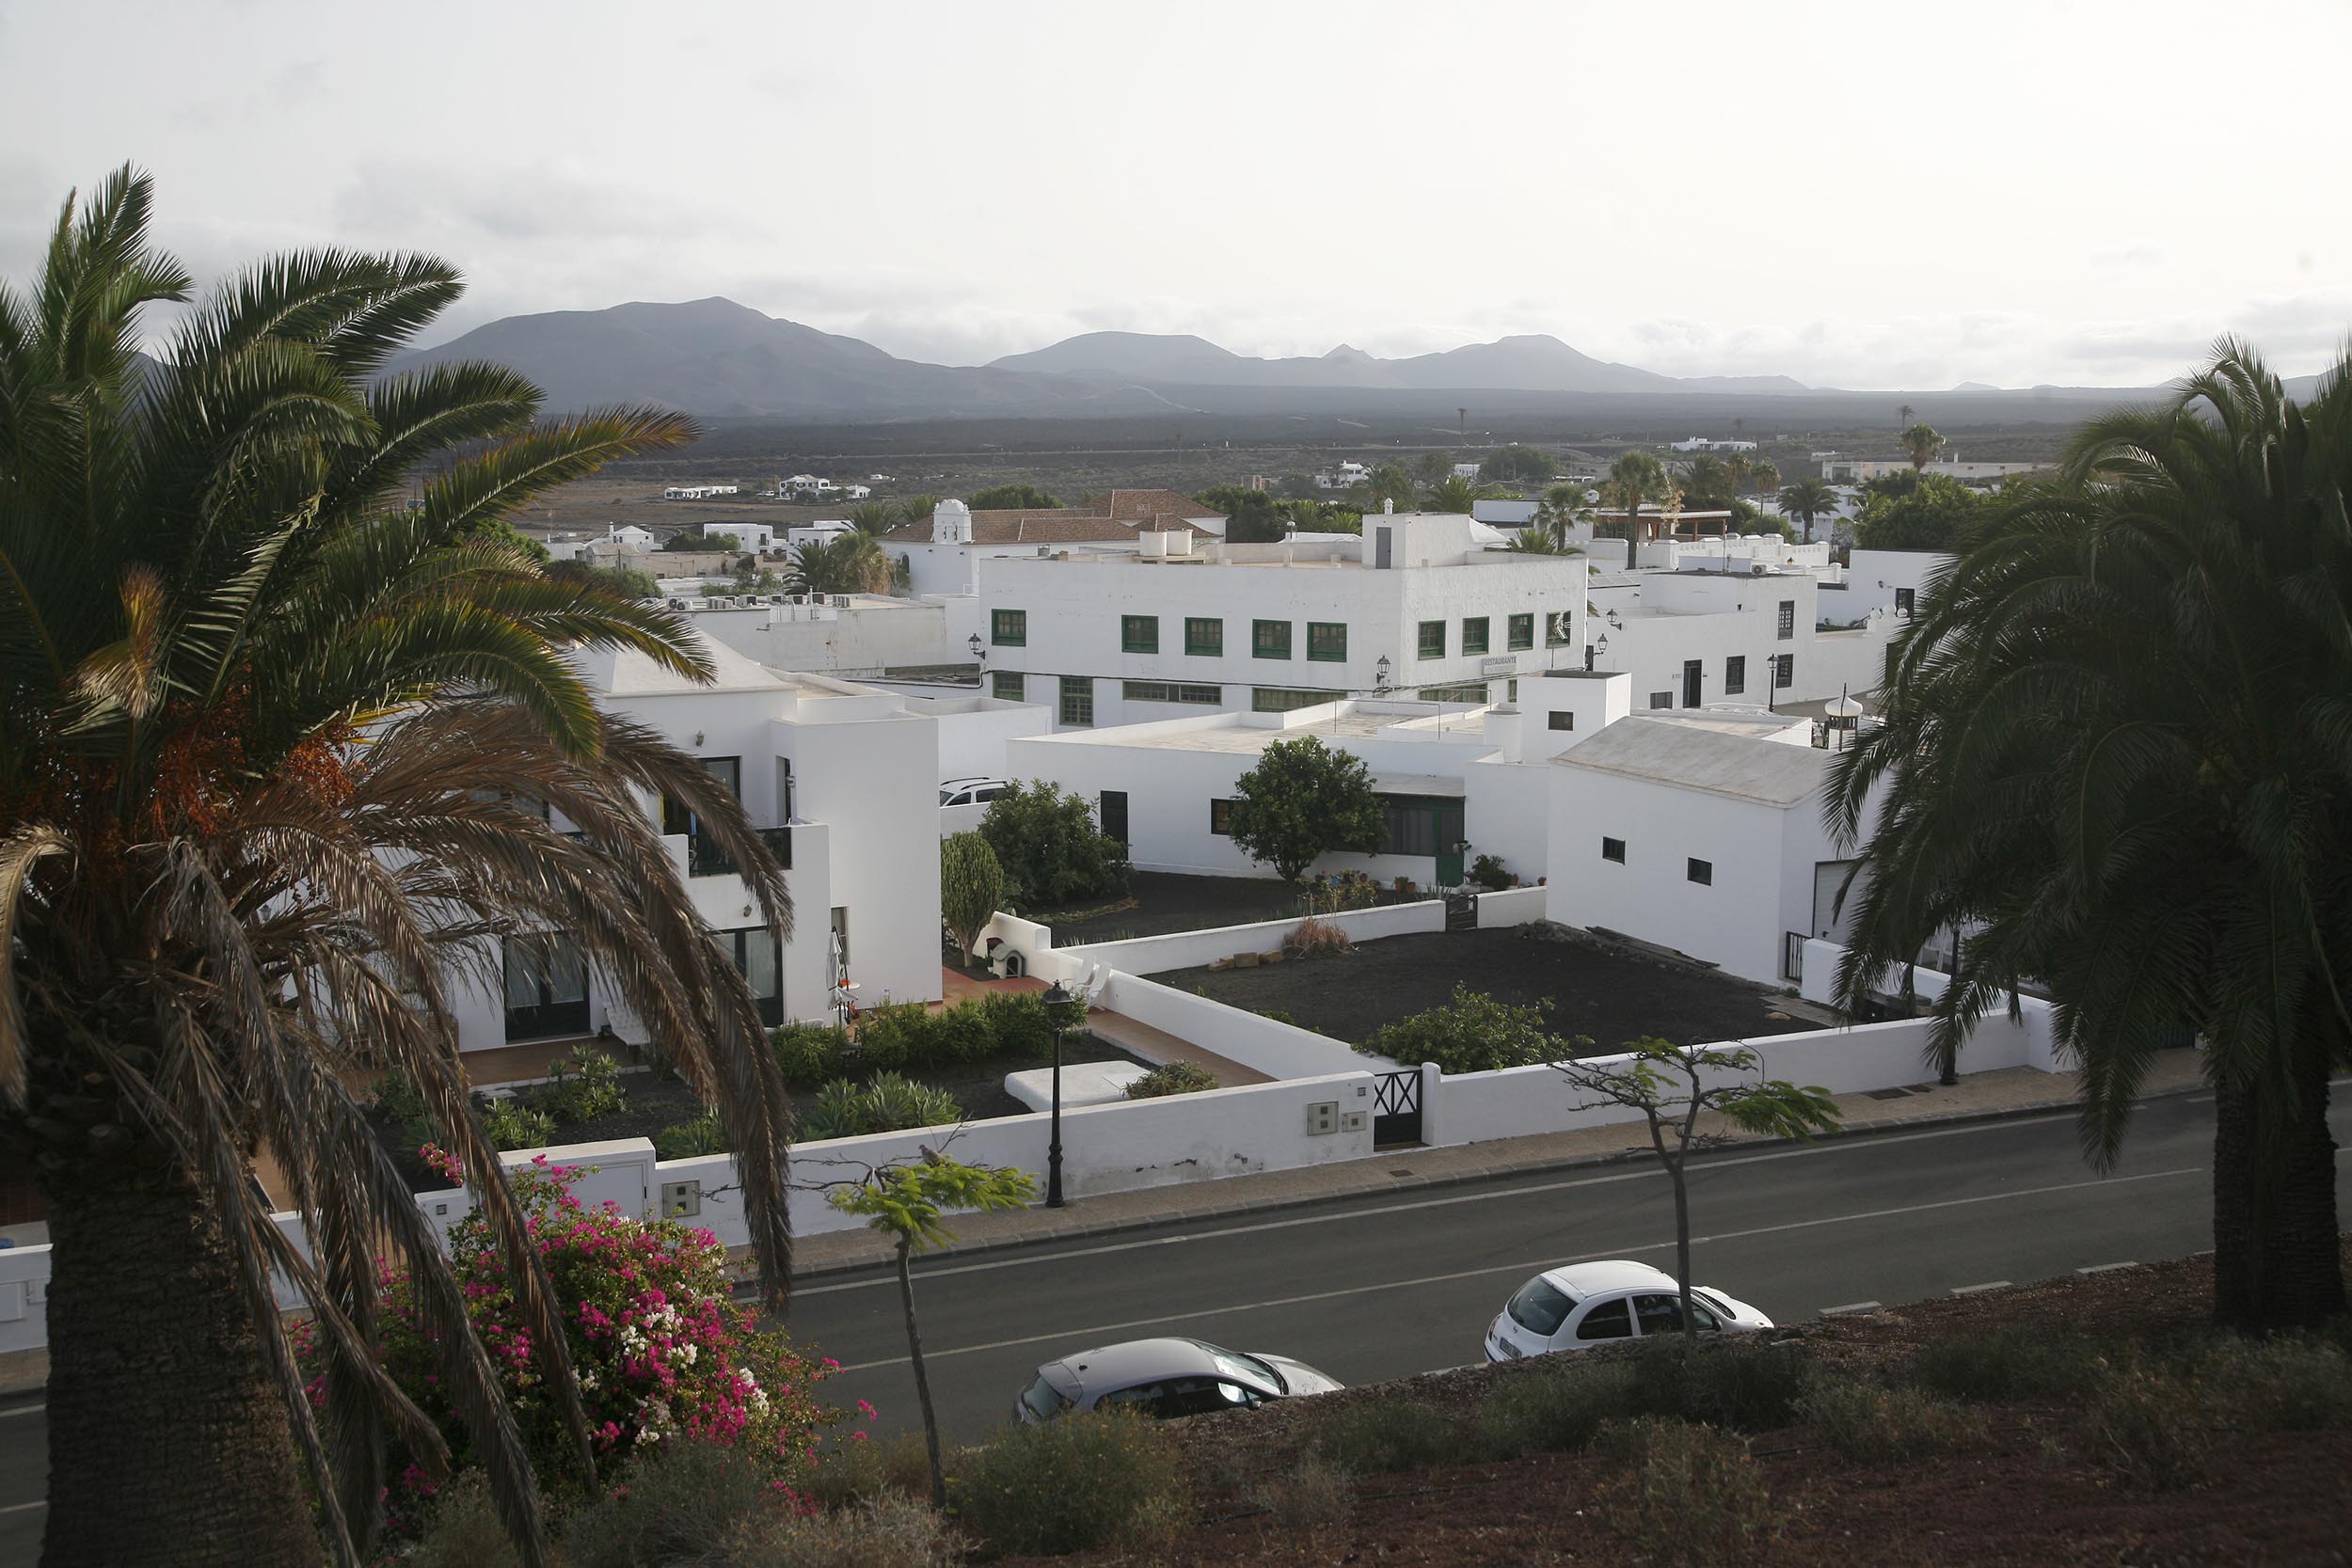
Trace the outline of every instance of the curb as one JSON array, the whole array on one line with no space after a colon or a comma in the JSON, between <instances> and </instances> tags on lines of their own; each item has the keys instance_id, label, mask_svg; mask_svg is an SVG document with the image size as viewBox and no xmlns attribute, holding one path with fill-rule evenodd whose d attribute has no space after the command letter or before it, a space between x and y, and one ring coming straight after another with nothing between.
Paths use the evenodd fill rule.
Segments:
<instances>
[{"instance_id":1,"label":"curb","mask_svg":"<svg viewBox=\"0 0 2352 1568\"><path fill-rule=\"evenodd\" d=\"M1435 1189L1509 1178L1632 1163L1656 1157L1648 1148L1630 1149L1510 1165L1395 1178L1391 1185L1207 1206L1077 1226L1050 1234L1016 1235L953 1243L924 1254L927 1259L951 1259L1173 1227L1198 1222L1310 1207L1364 1196ZM1922 1115L1881 1120L1805 1140L1784 1138L1743 1138L1718 1148L1741 1149L1785 1148L1879 1136L1933 1126L1961 1126L2026 1119L2078 1106L2078 1101L2066 1097L1985 1110ZM794 1268L789 1277L794 1284L888 1266L887 1256L866 1260L845 1260ZM2204 1092L2200 1085L2137 1097L2137 1105Z\"/></svg>"}]
</instances>

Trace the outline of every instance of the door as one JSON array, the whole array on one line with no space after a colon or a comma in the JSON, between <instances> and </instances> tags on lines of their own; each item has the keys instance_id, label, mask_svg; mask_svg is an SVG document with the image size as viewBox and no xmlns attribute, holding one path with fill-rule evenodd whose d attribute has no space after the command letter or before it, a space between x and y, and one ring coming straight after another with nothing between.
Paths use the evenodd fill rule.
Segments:
<instances>
[{"instance_id":1,"label":"door","mask_svg":"<svg viewBox=\"0 0 2352 1568\"><path fill-rule=\"evenodd\" d=\"M1375 569L1386 570L1392 568L1392 528L1381 525L1375 529Z\"/></svg>"},{"instance_id":2,"label":"door","mask_svg":"<svg viewBox=\"0 0 2352 1568\"><path fill-rule=\"evenodd\" d=\"M1128 797L1126 792L1106 790L1101 795L1100 811L1100 823L1103 832L1124 847L1129 844Z\"/></svg>"},{"instance_id":3,"label":"door","mask_svg":"<svg viewBox=\"0 0 2352 1568\"><path fill-rule=\"evenodd\" d=\"M562 933L509 937L503 944L503 977L505 1037L517 1040L587 1033L589 1015L585 961L576 946Z\"/></svg>"},{"instance_id":4,"label":"door","mask_svg":"<svg viewBox=\"0 0 2352 1568\"><path fill-rule=\"evenodd\" d=\"M1375 1148L1396 1145L1418 1144L1422 1141L1422 1074L1418 1068L1381 1073L1375 1086L1375 1112L1373 1124Z\"/></svg>"},{"instance_id":5,"label":"door","mask_svg":"<svg viewBox=\"0 0 2352 1568\"><path fill-rule=\"evenodd\" d=\"M1701 687L1703 664L1700 659L1684 660L1682 681L1682 707L1694 708L1701 705Z\"/></svg>"},{"instance_id":6,"label":"door","mask_svg":"<svg viewBox=\"0 0 2352 1568\"><path fill-rule=\"evenodd\" d=\"M1454 845L1441 846L1436 857L1435 881L1439 888L1452 888L1461 886L1464 877L1464 855L1461 849Z\"/></svg>"}]
</instances>

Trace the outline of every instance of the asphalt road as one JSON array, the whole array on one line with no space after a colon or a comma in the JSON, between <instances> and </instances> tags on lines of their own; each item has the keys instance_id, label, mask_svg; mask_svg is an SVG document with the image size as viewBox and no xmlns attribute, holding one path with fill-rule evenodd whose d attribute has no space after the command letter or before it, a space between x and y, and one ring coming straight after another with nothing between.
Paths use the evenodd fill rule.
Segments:
<instances>
[{"instance_id":1,"label":"asphalt road","mask_svg":"<svg viewBox=\"0 0 2352 1568\"><path fill-rule=\"evenodd\" d=\"M1295 1355L1353 1386L1479 1360L1483 1331L1502 1300L1530 1275L1569 1260L1626 1257L1672 1267L1672 1202L1665 1178L1645 1163L1506 1179L997 1254L917 1267L916 1290L934 1392L951 1438L977 1440L1005 1418L1014 1396L1041 1361L1119 1339L1174 1333ZM2103 1176L2082 1164L2071 1113L1699 1157L1692 1168L1694 1275L1787 1323L1862 1302L1898 1303L1995 1282L2026 1282L2111 1263L2177 1258L2209 1246L2211 1101L2196 1095L2150 1101L2140 1109L2121 1164ZM819 1278L797 1291L790 1320L795 1336L845 1365L827 1391L841 1404L863 1397L881 1408L878 1434L918 1422L895 1278L882 1270ZM35 1560L40 1529L45 1433L39 1405L0 1407L0 1565ZM2339 1203L2352 1213L2352 1162L2340 1158ZM2352 1142L2352 1111L2338 1099L2336 1136Z\"/></svg>"}]
</instances>

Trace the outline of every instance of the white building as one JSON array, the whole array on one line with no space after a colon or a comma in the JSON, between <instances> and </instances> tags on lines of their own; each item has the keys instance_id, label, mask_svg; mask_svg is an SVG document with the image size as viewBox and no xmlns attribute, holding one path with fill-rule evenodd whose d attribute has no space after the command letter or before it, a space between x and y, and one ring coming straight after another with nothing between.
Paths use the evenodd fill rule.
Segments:
<instances>
[{"instance_id":1,"label":"white building","mask_svg":"<svg viewBox=\"0 0 2352 1568\"><path fill-rule=\"evenodd\" d=\"M1451 468L1451 476L1474 482L1480 474L1480 464L1473 462L1454 464Z\"/></svg>"},{"instance_id":2,"label":"white building","mask_svg":"<svg viewBox=\"0 0 2352 1568\"><path fill-rule=\"evenodd\" d=\"M951 635L947 610L941 602L872 594L816 595L780 594L689 596L679 605L707 637L771 669L860 677L878 676L891 671L970 664L974 656L965 641Z\"/></svg>"},{"instance_id":3,"label":"white building","mask_svg":"<svg viewBox=\"0 0 2352 1568\"><path fill-rule=\"evenodd\" d=\"M1330 469L1315 473L1312 481L1318 488L1328 490L1346 490L1370 479L1371 470L1366 465L1353 461L1343 461Z\"/></svg>"},{"instance_id":4,"label":"white building","mask_svg":"<svg viewBox=\"0 0 2352 1568\"><path fill-rule=\"evenodd\" d=\"M779 481L777 492L779 499L796 498L805 499L820 499L838 494L838 487L834 480L803 472Z\"/></svg>"},{"instance_id":5,"label":"white building","mask_svg":"<svg viewBox=\"0 0 2352 1568\"><path fill-rule=\"evenodd\" d=\"M665 499L681 499L693 500L739 494L739 484L707 484L664 487L663 496Z\"/></svg>"},{"instance_id":6,"label":"white building","mask_svg":"<svg viewBox=\"0 0 2352 1568\"><path fill-rule=\"evenodd\" d=\"M617 525L609 529L605 542L628 549L649 551L655 547L656 536L651 531L637 525Z\"/></svg>"},{"instance_id":7,"label":"white building","mask_svg":"<svg viewBox=\"0 0 2352 1568\"><path fill-rule=\"evenodd\" d=\"M1588 570L1583 558L1532 555L1485 548L1469 515L1383 514L1367 516L1363 533L1242 546L1198 540L1182 529L1146 537L1141 552L1083 554L1073 549L980 560L978 591L991 693L1004 698L1052 703L1060 728L1082 728L1163 719L1206 708L1275 712L1352 695L1383 693L1484 704L1492 684L1559 664L1581 663Z\"/></svg>"},{"instance_id":8,"label":"white building","mask_svg":"<svg viewBox=\"0 0 2352 1568\"><path fill-rule=\"evenodd\" d=\"M935 781L940 753L939 721L897 696L819 676L784 674L706 641L718 679L700 686L629 650L582 650L572 655L601 710L640 721L690 752L734 789L784 867L795 922L789 936L755 923L756 906L740 877L698 836L691 814L648 797L698 913L744 970L771 1022L831 1018L836 979L845 970L860 1002L937 1000L942 996ZM460 1047L472 1051L529 1039L591 1035L608 1022L624 1039L643 1040L644 1031L560 935L505 943L502 995L459 988Z\"/></svg>"},{"instance_id":9,"label":"white building","mask_svg":"<svg viewBox=\"0 0 2352 1568\"><path fill-rule=\"evenodd\" d=\"M788 525L785 531L784 540L786 547L795 549L804 545L828 543L839 535L853 531L853 526L845 519L820 519L805 524Z\"/></svg>"},{"instance_id":10,"label":"white building","mask_svg":"<svg viewBox=\"0 0 2352 1568\"><path fill-rule=\"evenodd\" d=\"M1882 681L1885 651L1895 627L1882 618L1850 631L1823 632L1819 624L1824 594L1844 604L1844 593L1806 564L1720 563L1720 558L1695 554L1696 569L1658 569L1597 576L1593 580L1592 670L1628 674L1635 711L1811 703L1874 689ZM1782 548L1826 553L1826 545Z\"/></svg>"},{"instance_id":11,"label":"white building","mask_svg":"<svg viewBox=\"0 0 2352 1568\"><path fill-rule=\"evenodd\" d=\"M863 483L851 483L841 487L841 493L844 499L852 502L862 502L871 498L872 491L869 485Z\"/></svg>"},{"instance_id":12,"label":"white building","mask_svg":"<svg viewBox=\"0 0 2352 1568\"><path fill-rule=\"evenodd\" d=\"M1163 490L1113 490L1106 499L1057 509L970 511L964 502L953 499L939 501L929 523L910 522L881 536L884 548L909 562L912 588L917 594L975 594L977 562L991 557L1035 554L1041 548L1135 552L1141 535L1178 528L1221 536L1225 518L1188 497Z\"/></svg>"},{"instance_id":13,"label":"white building","mask_svg":"<svg viewBox=\"0 0 2352 1568\"><path fill-rule=\"evenodd\" d=\"M1670 450L1684 453L1706 452L1747 452L1758 450L1758 442L1741 439L1720 439L1697 436L1669 443Z\"/></svg>"},{"instance_id":14,"label":"white building","mask_svg":"<svg viewBox=\"0 0 2352 1568\"><path fill-rule=\"evenodd\" d=\"M1956 556L1946 552L1855 549L1851 551L1844 594L1822 602L1822 612L1827 619L1858 623L1874 612L1887 612L1906 619L1914 613L1924 597L1930 578L1956 562Z\"/></svg>"}]
</instances>

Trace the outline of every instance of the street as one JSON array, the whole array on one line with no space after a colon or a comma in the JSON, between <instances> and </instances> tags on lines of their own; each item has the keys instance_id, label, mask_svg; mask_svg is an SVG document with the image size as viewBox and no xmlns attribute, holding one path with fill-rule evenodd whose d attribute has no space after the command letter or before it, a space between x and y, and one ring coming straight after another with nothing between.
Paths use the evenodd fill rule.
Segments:
<instances>
[{"instance_id":1,"label":"street","mask_svg":"<svg viewBox=\"0 0 2352 1568\"><path fill-rule=\"evenodd\" d=\"M941 1262L915 1271L924 1340L942 1418L954 1441L985 1437L1040 1362L1115 1340L1172 1333L1297 1356L1352 1386L1479 1360L1483 1330L1506 1295L1535 1271L1577 1259L1629 1257L1673 1269L1672 1199L1666 1178L1647 1161L1448 1187ZM1894 1304L1994 1282L2023 1282L2111 1263L2175 1258L2208 1247L2212 1106L2203 1095L2152 1101L2140 1108L2119 1167L2102 1176L2082 1164L2072 1113L1695 1157L1691 1175L1694 1275L1787 1323L1863 1302ZM845 1367L824 1391L839 1405L863 1398L881 1407L878 1436L918 1423L895 1276L881 1269L813 1281L794 1295L793 1333ZM43 1418L37 1403L0 1408L0 1564L34 1560L41 1525ZM2339 1202L2352 1212L2352 1169L2340 1160ZM2340 1141L2352 1117L2340 1102L2334 1118Z\"/></svg>"}]
</instances>

